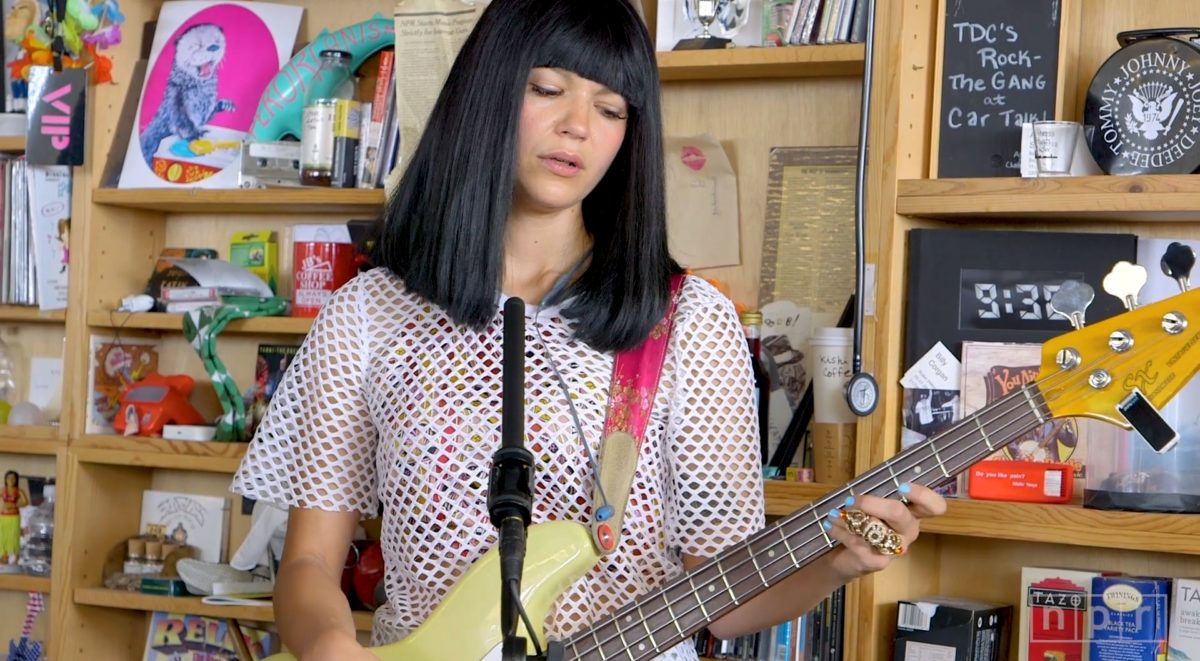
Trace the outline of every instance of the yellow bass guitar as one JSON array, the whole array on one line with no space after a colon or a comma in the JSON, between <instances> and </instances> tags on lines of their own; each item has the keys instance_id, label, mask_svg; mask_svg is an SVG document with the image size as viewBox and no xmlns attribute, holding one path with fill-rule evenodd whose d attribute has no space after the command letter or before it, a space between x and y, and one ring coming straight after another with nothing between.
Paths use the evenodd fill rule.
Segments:
<instances>
[{"instance_id":1,"label":"yellow bass guitar","mask_svg":"<svg viewBox=\"0 0 1200 661\"><path fill-rule=\"evenodd\" d=\"M836 547L821 525L825 513L851 495L897 496L899 484L910 482L935 487L949 483L956 475L1023 434L1054 418L1089 417L1138 431L1165 451L1176 439L1156 414L1187 382L1200 366L1200 323L1193 329L1189 320L1200 322L1200 294L1192 291L1062 335L1044 343L1038 380L1005 396L926 442L915 445L734 547L597 622L592 627L555 644L552 658L632 661L652 658L684 641L711 622ZM423 625L401 641L370 650L384 661L501 660L499 556L493 548L472 567ZM550 522L529 527L521 597L539 640L544 640L540 625L559 594L600 559L586 527L572 522ZM295 657L281 653L267 661L284 661ZM521 626L520 636L531 637Z\"/></svg>"}]
</instances>

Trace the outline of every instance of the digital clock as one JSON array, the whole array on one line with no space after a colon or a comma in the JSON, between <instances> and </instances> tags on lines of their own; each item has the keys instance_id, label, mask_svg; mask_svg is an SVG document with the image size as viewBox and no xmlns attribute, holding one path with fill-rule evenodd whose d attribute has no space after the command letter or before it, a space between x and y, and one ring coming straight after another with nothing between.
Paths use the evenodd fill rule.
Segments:
<instances>
[{"instance_id":1,"label":"digital clock","mask_svg":"<svg viewBox=\"0 0 1200 661\"><path fill-rule=\"evenodd\" d=\"M907 295L905 303L905 371L940 341L959 358L963 341L1039 343L1070 330L1070 323L1051 314L1049 300L1065 280L1080 280L1092 286L1099 293L1085 315L1089 324L1125 311L1121 302L1103 292L1101 282L1117 261L1137 261L1137 238L1134 234L942 229L916 229L908 231Z\"/></svg>"},{"instance_id":2,"label":"digital clock","mask_svg":"<svg viewBox=\"0 0 1200 661\"><path fill-rule=\"evenodd\" d=\"M1052 311L1049 304L1053 295L1066 280L1084 281L1087 275L1078 271L1035 271L1027 270L962 268L959 273L959 329L996 329L1017 328L1066 331L1070 329L1069 322Z\"/></svg>"}]
</instances>

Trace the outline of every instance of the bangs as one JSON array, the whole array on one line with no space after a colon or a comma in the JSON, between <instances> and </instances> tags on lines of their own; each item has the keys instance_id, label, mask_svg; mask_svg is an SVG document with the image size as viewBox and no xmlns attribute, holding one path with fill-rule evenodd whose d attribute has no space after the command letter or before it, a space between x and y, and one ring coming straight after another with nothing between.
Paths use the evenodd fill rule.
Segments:
<instances>
[{"instance_id":1,"label":"bangs","mask_svg":"<svg viewBox=\"0 0 1200 661\"><path fill-rule=\"evenodd\" d=\"M645 94L658 91L657 66L647 66L646 62L655 62L654 54L640 38L640 25L630 24L630 20L641 21L624 0L594 0L582 1L569 0L557 3L555 9L567 16L546 17L560 29L547 30L535 49L534 66L568 70L600 84L621 95L632 108L644 108L646 104Z\"/></svg>"}]
</instances>

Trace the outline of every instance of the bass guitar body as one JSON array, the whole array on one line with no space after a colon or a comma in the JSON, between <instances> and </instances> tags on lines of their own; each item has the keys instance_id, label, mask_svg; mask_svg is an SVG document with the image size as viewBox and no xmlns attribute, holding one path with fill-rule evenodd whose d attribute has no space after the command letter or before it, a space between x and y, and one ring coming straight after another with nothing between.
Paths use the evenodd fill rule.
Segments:
<instances>
[{"instance_id":1,"label":"bass guitar body","mask_svg":"<svg viewBox=\"0 0 1200 661\"><path fill-rule=\"evenodd\" d=\"M369 650L383 661L438 661L447 659L462 660L500 661L503 636L500 625L500 563L497 548L492 548L476 562L420 627L400 641ZM523 604L533 626L538 640L545 640L541 626L548 611L561 593L590 570L601 557L594 547L589 530L578 523L558 521L532 525L527 529L527 548L521 584ZM266 661L295 661L296 657L286 653L270 656ZM518 632L527 640L531 638L521 625Z\"/></svg>"}]
</instances>

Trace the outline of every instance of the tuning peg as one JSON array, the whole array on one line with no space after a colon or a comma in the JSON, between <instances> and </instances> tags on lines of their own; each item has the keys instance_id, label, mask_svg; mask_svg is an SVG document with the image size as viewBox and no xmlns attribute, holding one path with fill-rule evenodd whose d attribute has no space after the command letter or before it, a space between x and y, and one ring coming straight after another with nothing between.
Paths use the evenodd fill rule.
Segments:
<instances>
[{"instance_id":1,"label":"tuning peg","mask_svg":"<svg viewBox=\"0 0 1200 661\"><path fill-rule=\"evenodd\" d=\"M1114 265L1113 270L1103 279L1103 287L1106 292L1121 300L1127 310L1132 310L1138 306L1138 295L1147 281L1147 273L1144 267L1125 261L1121 261Z\"/></svg>"},{"instance_id":2,"label":"tuning peg","mask_svg":"<svg viewBox=\"0 0 1200 661\"><path fill-rule=\"evenodd\" d=\"M1069 280L1063 282L1059 289L1053 295L1049 304L1052 311L1066 318L1077 331L1085 325L1085 312L1094 299L1094 289L1083 281Z\"/></svg>"},{"instance_id":3,"label":"tuning peg","mask_svg":"<svg viewBox=\"0 0 1200 661\"><path fill-rule=\"evenodd\" d=\"M1196 262L1195 252L1187 245L1177 242L1172 242L1168 247L1161 258L1160 263L1163 273L1177 282L1181 290L1185 292L1190 288L1190 273Z\"/></svg>"}]
</instances>

